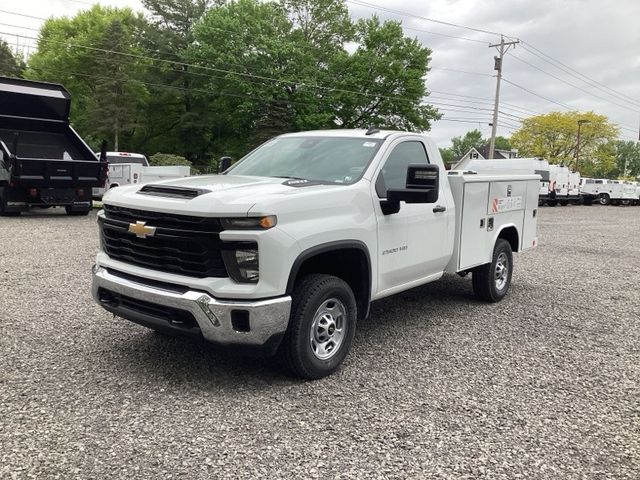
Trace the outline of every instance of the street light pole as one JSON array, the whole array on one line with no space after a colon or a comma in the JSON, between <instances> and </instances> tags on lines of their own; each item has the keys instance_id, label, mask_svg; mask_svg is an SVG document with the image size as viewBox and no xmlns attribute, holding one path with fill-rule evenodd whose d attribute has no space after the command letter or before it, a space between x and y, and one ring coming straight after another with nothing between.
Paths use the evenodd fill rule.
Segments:
<instances>
[{"instance_id":1,"label":"street light pole","mask_svg":"<svg viewBox=\"0 0 640 480\"><path fill-rule=\"evenodd\" d=\"M580 143L581 127L583 124L590 123L590 121L585 119L579 119L577 122L578 126L577 139L577 143L575 157L575 171L579 173L579 157Z\"/></svg>"}]
</instances>

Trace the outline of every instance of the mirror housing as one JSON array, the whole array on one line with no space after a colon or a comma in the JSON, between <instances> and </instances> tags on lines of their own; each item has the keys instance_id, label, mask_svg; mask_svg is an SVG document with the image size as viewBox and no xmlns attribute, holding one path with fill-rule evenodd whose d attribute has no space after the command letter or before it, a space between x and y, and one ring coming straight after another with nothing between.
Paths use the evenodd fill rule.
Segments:
<instances>
[{"instance_id":1,"label":"mirror housing","mask_svg":"<svg viewBox=\"0 0 640 480\"><path fill-rule=\"evenodd\" d=\"M387 199L381 201L381 207L383 214L387 215L398 213L400 209L400 202L411 203L434 203L438 200L439 194L439 166L431 164L410 164L407 169L406 189L387 189Z\"/></svg>"},{"instance_id":2,"label":"mirror housing","mask_svg":"<svg viewBox=\"0 0 640 480\"><path fill-rule=\"evenodd\" d=\"M221 173L225 171L231 166L232 158L228 156L224 156L219 159L218 164L218 173Z\"/></svg>"}]
</instances>

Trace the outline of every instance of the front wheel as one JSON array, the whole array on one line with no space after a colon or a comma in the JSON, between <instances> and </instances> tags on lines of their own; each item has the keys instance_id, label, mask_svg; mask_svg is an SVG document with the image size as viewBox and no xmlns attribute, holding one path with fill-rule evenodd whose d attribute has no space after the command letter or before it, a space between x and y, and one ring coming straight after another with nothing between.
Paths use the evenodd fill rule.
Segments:
<instances>
[{"instance_id":1,"label":"front wheel","mask_svg":"<svg viewBox=\"0 0 640 480\"><path fill-rule=\"evenodd\" d=\"M604 206L609 205L611 202L611 200L608 194L601 194L599 197L599 203Z\"/></svg>"},{"instance_id":2,"label":"front wheel","mask_svg":"<svg viewBox=\"0 0 640 480\"><path fill-rule=\"evenodd\" d=\"M474 293L478 299L490 302L499 302L507 293L510 286L512 274L512 250L510 245L505 239L498 239L495 245L491 263L477 267L473 270L472 281Z\"/></svg>"},{"instance_id":3,"label":"front wheel","mask_svg":"<svg viewBox=\"0 0 640 480\"><path fill-rule=\"evenodd\" d=\"M321 274L313 274L305 277L297 283L293 295L292 309L288 328L278 353L287 367L294 375L309 379L318 379L329 375L337 369L348 353L355 333L357 313L355 297L349 285L338 277Z\"/></svg>"}]
</instances>

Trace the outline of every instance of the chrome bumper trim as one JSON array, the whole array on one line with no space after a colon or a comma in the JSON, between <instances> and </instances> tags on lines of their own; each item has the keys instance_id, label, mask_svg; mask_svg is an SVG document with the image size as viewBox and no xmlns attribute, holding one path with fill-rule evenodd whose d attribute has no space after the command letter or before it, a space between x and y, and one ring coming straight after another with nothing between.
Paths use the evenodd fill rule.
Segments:
<instances>
[{"instance_id":1,"label":"chrome bumper trim","mask_svg":"<svg viewBox=\"0 0 640 480\"><path fill-rule=\"evenodd\" d=\"M288 325L292 298L288 296L265 300L249 301L245 300L233 301L222 301L200 291L189 291L181 293L143 284L111 274L103 267L93 266L92 296L96 302L101 305L98 293L99 288L155 304L188 311L194 316L205 339L214 343L235 345L258 346L264 345L273 335L285 333ZM240 332L233 329L231 318L231 310L245 310L249 312L250 332Z\"/></svg>"}]
</instances>

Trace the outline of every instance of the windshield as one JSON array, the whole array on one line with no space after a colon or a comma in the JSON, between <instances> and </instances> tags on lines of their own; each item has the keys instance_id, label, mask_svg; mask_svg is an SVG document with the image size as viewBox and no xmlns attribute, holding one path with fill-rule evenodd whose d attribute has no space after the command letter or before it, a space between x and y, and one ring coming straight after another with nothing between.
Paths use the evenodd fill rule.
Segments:
<instances>
[{"instance_id":1,"label":"windshield","mask_svg":"<svg viewBox=\"0 0 640 480\"><path fill-rule=\"evenodd\" d=\"M342 137L324 137L297 136L276 138L262 145L231 168L230 173L234 175L262 176L292 178L339 184L350 184L359 180L380 146L383 140Z\"/></svg>"},{"instance_id":2,"label":"windshield","mask_svg":"<svg viewBox=\"0 0 640 480\"><path fill-rule=\"evenodd\" d=\"M129 164L133 164L148 165L145 157L118 156L113 156L109 155L107 157L107 162L110 164L121 164L125 163Z\"/></svg>"}]
</instances>

